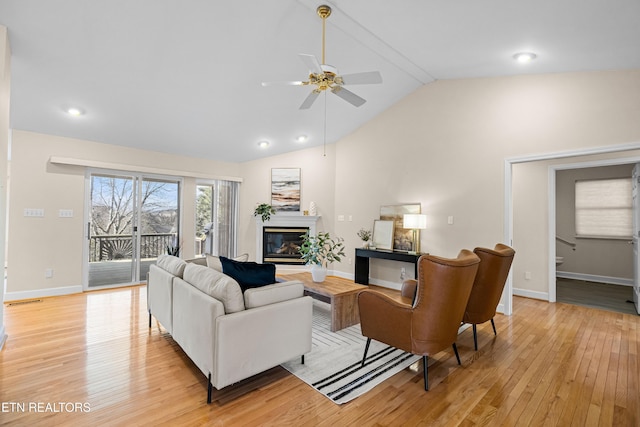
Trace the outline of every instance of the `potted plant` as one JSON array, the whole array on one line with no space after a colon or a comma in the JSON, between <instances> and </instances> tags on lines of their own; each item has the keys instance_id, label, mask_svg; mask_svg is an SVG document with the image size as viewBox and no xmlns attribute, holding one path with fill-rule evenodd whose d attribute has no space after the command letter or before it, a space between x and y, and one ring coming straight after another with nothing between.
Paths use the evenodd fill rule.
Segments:
<instances>
[{"instance_id":1,"label":"potted plant","mask_svg":"<svg viewBox=\"0 0 640 427\"><path fill-rule=\"evenodd\" d=\"M263 222L269 221L270 219L271 214L275 214L275 209L270 205L266 203L261 203L255 208L254 213L254 217L260 216Z\"/></svg>"},{"instance_id":2,"label":"potted plant","mask_svg":"<svg viewBox=\"0 0 640 427\"><path fill-rule=\"evenodd\" d=\"M370 230L362 228L358 231L357 235L363 242L363 248L365 249L369 248L369 240L371 239L372 235L371 230Z\"/></svg>"},{"instance_id":3,"label":"potted plant","mask_svg":"<svg viewBox=\"0 0 640 427\"><path fill-rule=\"evenodd\" d=\"M328 232L319 232L316 236L311 236L308 232L301 236L303 241L299 251L307 265L311 265L311 271L313 282L323 282L326 277L328 264L336 261L340 262L342 256L345 256L344 251L344 244L342 238L332 238Z\"/></svg>"},{"instance_id":4,"label":"potted plant","mask_svg":"<svg viewBox=\"0 0 640 427\"><path fill-rule=\"evenodd\" d=\"M166 254L174 256L179 257L181 246L180 244L174 236L171 243L166 244Z\"/></svg>"}]
</instances>

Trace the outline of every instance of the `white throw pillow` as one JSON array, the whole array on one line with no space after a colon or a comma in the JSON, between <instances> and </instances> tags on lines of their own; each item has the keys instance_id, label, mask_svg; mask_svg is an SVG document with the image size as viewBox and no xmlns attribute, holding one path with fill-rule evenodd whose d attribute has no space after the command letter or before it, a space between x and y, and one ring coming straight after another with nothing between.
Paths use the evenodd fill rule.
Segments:
<instances>
[{"instance_id":1,"label":"white throw pillow","mask_svg":"<svg viewBox=\"0 0 640 427\"><path fill-rule=\"evenodd\" d=\"M175 276L182 278L185 267L187 263L183 260L177 257L165 254L162 254L157 257L156 265L166 271Z\"/></svg>"},{"instance_id":2,"label":"white throw pillow","mask_svg":"<svg viewBox=\"0 0 640 427\"><path fill-rule=\"evenodd\" d=\"M221 272L223 271L221 262L218 256L214 256L206 253L206 258L207 266L217 271ZM230 259L241 262L247 262L249 255L246 253Z\"/></svg>"},{"instance_id":3,"label":"white throw pillow","mask_svg":"<svg viewBox=\"0 0 640 427\"><path fill-rule=\"evenodd\" d=\"M184 280L198 289L216 299L222 302L226 314L242 311L245 309L242 291L239 284L232 278L222 273L210 268L195 264L189 262L184 269Z\"/></svg>"}]
</instances>

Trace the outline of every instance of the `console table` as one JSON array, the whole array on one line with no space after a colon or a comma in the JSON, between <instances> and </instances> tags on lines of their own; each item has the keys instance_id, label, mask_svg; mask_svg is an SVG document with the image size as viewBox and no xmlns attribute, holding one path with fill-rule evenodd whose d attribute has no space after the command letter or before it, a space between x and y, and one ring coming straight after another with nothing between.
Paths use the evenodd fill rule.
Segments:
<instances>
[{"instance_id":1,"label":"console table","mask_svg":"<svg viewBox=\"0 0 640 427\"><path fill-rule=\"evenodd\" d=\"M369 284L369 262L370 258L374 258L383 259L406 262L414 264L414 276L417 280L418 274L417 270L418 266L417 262L422 254L411 254L404 252L377 250L356 248L355 253L355 282L360 284L367 285Z\"/></svg>"}]
</instances>

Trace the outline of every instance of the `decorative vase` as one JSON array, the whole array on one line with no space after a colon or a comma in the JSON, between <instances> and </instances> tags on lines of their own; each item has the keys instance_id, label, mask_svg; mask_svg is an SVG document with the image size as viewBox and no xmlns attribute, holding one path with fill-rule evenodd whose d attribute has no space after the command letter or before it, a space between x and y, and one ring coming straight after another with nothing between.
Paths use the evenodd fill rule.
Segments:
<instances>
[{"instance_id":1,"label":"decorative vase","mask_svg":"<svg viewBox=\"0 0 640 427\"><path fill-rule=\"evenodd\" d=\"M368 241L363 241L363 243L362 248L365 249L369 249L370 245L370 242Z\"/></svg>"},{"instance_id":2,"label":"decorative vase","mask_svg":"<svg viewBox=\"0 0 640 427\"><path fill-rule=\"evenodd\" d=\"M313 201L311 201L309 207L309 215L312 216L317 216L317 210L316 203Z\"/></svg>"},{"instance_id":3,"label":"decorative vase","mask_svg":"<svg viewBox=\"0 0 640 427\"><path fill-rule=\"evenodd\" d=\"M327 269L326 268L319 265L312 265L311 270L312 280L317 283L320 283L324 281L326 277L327 273Z\"/></svg>"}]
</instances>

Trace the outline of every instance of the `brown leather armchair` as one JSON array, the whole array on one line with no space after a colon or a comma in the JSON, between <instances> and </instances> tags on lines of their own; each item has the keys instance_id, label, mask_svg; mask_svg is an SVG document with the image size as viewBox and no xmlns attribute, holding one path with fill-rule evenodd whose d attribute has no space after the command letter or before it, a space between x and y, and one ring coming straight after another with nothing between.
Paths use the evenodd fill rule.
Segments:
<instances>
[{"instance_id":1,"label":"brown leather armchair","mask_svg":"<svg viewBox=\"0 0 640 427\"><path fill-rule=\"evenodd\" d=\"M472 324L473 328L474 344L475 351L477 348L477 330L476 325L484 323L490 320L493 328L494 334L497 336L494 320L496 309L501 297L503 290L515 253L511 247L501 244L497 244L494 249L483 248L479 247L474 249L474 253L480 258L481 262L476 275L471 293L463 318L464 323Z\"/></svg>"},{"instance_id":2,"label":"brown leather armchair","mask_svg":"<svg viewBox=\"0 0 640 427\"><path fill-rule=\"evenodd\" d=\"M425 390L428 390L428 356L432 356L452 345L459 365L460 361L455 342L480 259L469 250L462 250L456 259L447 259L429 255L422 255L418 261L418 277L415 298L410 298L408 293L398 300L373 290L365 290L360 293L358 299L362 334L368 338L363 357L362 364L364 366L370 341L374 339L410 353L423 356Z\"/></svg>"}]
</instances>

